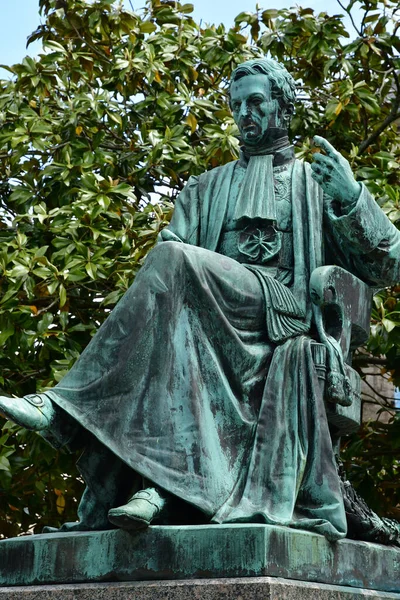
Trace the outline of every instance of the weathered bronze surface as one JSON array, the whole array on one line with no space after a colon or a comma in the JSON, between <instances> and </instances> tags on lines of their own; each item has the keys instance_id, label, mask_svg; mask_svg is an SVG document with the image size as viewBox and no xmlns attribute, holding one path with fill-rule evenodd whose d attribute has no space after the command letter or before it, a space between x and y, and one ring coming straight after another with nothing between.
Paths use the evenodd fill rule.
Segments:
<instances>
[{"instance_id":1,"label":"weathered bronze surface","mask_svg":"<svg viewBox=\"0 0 400 600\"><path fill-rule=\"evenodd\" d=\"M59 533L0 541L0 585L41 585L109 581L181 580L194 578L260 577L270 576L373 590L400 592L400 549L346 539L331 544L325 537L312 533L288 528L257 524L217 525L172 527L168 526L154 526L141 533L131 533L119 530L70 534Z\"/></svg>"},{"instance_id":2,"label":"weathered bronze surface","mask_svg":"<svg viewBox=\"0 0 400 600\"><path fill-rule=\"evenodd\" d=\"M158 245L150 252L135 281L68 374L51 392L23 399L0 399L0 410L10 418L40 432L55 444L86 448L79 464L87 485L79 510L80 523L64 525L64 531L108 528L108 510L113 523L126 528L144 527L158 517L159 522L262 523L308 530L334 541L346 536L347 526L343 493L334 455L340 436L353 430L359 424L359 378L351 366L351 353L368 335L371 288L400 281L400 236L363 185L355 181L348 163L325 139L317 136L314 141L321 149L311 166L296 160L287 135L295 100L295 84L289 73L278 63L265 59L244 63L233 74L229 98L243 144L240 159L190 179L177 201L171 224L161 232Z\"/></svg>"}]
</instances>

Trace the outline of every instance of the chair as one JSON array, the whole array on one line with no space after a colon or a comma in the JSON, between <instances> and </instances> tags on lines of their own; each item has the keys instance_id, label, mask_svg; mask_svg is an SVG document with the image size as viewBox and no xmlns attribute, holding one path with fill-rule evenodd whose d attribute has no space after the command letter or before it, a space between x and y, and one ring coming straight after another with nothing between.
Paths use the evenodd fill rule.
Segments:
<instances>
[{"instance_id":1,"label":"chair","mask_svg":"<svg viewBox=\"0 0 400 600\"><path fill-rule=\"evenodd\" d=\"M372 297L374 290L350 273L337 266L325 266L314 269L310 279L310 293L313 303L320 307L322 315L322 325L325 335L331 336L340 346L343 355L345 372L350 385L348 403L348 407L335 402L327 398L326 387L327 372L326 363L326 345L317 342L313 343L312 352L322 390L323 388L328 421L334 442L343 435L349 434L357 430L361 423L361 379L359 375L352 367L352 360L353 352L368 339L369 333Z\"/></svg>"}]
</instances>

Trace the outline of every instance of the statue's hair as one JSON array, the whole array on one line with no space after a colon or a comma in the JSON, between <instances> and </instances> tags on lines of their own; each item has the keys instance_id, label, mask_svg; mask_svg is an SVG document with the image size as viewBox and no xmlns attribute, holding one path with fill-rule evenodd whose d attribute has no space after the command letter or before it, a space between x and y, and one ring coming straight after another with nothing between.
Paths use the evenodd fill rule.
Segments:
<instances>
[{"instance_id":1,"label":"statue's hair","mask_svg":"<svg viewBox=\"0 0 400 600\"><path fill-rule=\"evenodd\" d=\"M232 73L231 80L231 84L239 79L248 75L252 75L263 74L267 75L271 86L271 97L278 100L281 109L286 108L291 113L293 112L296 95L296 84L294 79L284 66L275 60L266 58L260 58L247 61L239 65Z\"/></svg>"}]
</instances>

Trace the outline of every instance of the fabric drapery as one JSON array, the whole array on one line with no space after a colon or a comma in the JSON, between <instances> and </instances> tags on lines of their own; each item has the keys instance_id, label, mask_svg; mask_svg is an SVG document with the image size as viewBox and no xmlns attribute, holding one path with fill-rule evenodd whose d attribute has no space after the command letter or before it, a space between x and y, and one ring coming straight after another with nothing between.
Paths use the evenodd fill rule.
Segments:
<instances>
[{"instance_id":1,"label":"fabric drapery","mask_svg":"<svg viewBox=\"0 0 400 600\"><path fill-rule=\"evenodd\" d=\"M310 356L308 338L296 337L278 349L269 341L265 327L264 294L257 275L228 257L183 243L165 242L151 252L136 280L68 374L49 394L58 405L66 410L115 454L136 471L160 487L197 507L214 522L258 521L303 527L325 534L330 540L345 536L346 524L322 397ZM296 500L304 487L304 505L301 509ZM286 365L282 379L282 362ZM287 376L289 385L282 385Z\"/></svg>"},{"instance_id":2,"label":"fabric drapery","mask_svg":"<svg viewBox=\"0 0 400 600\"><path fill-rule=\"evenodd\" d=\"M276 224L277 214L274 188L273 165L273 155L260 156L256 155L250 157L241 191L237 200L235 208L234 218L237 223L244 226L250 222L262 222L266 224Z\"/></svg>"}]
</instances>

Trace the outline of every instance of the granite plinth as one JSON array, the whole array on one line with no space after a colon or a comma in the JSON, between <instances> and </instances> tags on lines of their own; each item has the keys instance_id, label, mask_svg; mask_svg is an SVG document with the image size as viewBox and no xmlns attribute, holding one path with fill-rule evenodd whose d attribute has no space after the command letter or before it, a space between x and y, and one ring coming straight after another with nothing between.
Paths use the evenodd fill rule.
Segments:
<instances>
[{"instance_id":1,"label":"granite plinth","mask_svg":"<svg viewBox=\"0 0 400 600\"><path fill-rule=\"evenodd\" d=\"M349 540L332 543L320 535L288 528L254 524L183 526L179 527L153 526L144 531L133 533L117 530L98 532L64 533L31 536L0 541L0 586L12 586L124 581L171 580L197 578L269 576L381 591L400 592L400 549Z\"/></svg>"},{"instance_id":2,"label":"granite plinth","mask_svg":"<svg viewBox=\"0 0 400 600\"><path fill-rule=\"evenodd\" d=\"M213 579L178 581L143 582L89 584L81 584L69 585L0 588L0 600L187 600L321 600L400 600L400 594L321 584L309 583L270 577L258 578Z\"/></svg>"}]
</instances>

